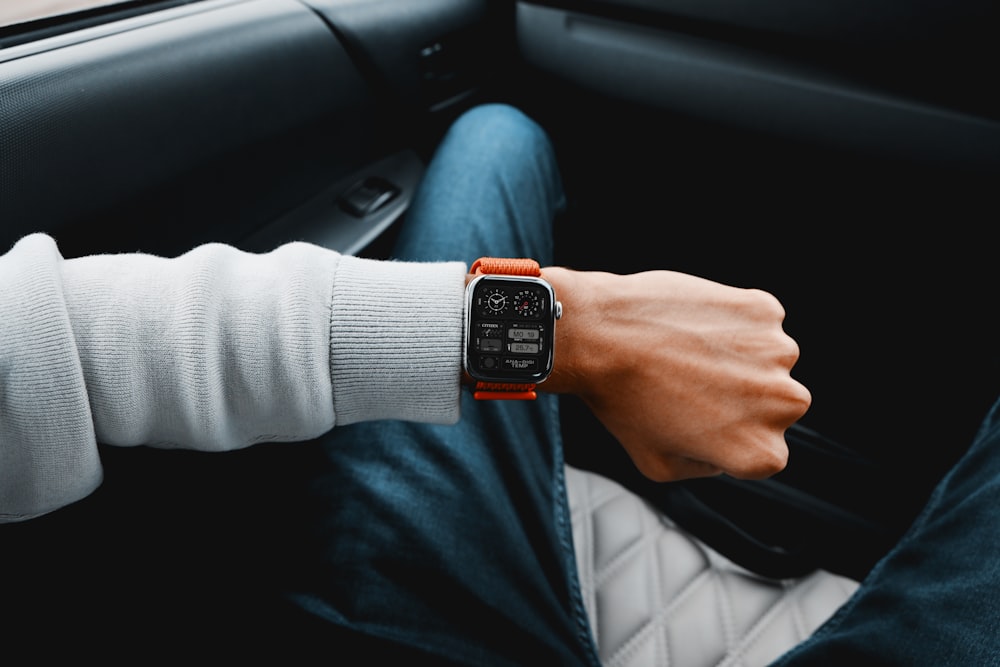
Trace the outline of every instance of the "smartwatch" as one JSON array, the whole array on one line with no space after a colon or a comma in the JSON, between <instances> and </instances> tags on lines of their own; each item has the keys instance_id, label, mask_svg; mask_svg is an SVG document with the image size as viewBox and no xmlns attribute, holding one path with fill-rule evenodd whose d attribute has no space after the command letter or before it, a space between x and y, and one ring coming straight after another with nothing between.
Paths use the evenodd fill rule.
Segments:
<instances>
[{"instance_id":1,"label":"smartwatch","mask_svg":"<svg viewBox=\"0 0 1000 667\"><path fill-rule=\"evenodd\" d=\"M546 379L552 371L554 360L555 323L561 316L562 307L549 283L542 278L539 263L533 259L482 257L474 262L470 270L476 276L466 287L464 369L475 382L473 395L477 400L502 399L535 400L535 386Z\"/></svg>"}]
</instances>

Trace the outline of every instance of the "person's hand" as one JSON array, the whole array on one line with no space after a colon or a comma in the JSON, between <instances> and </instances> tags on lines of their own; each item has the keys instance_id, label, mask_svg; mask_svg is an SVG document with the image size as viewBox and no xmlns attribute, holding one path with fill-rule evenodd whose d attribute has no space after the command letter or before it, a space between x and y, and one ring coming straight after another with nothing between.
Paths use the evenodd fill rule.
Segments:
<instances>
[{"instance_id":1,"label":"person's hand","mask_svg":"<svg viewBox=\"0 0 1000 667\"><path fill-rule=\"evenodd\" d=\"M789 456L784 432L806 412L812 400L809 391L789 374L799 356L799 345L783 331L784 309L774 296L761 290L737 288L671 270L622 275L550 267L543 270L564 306L564 315L557 324L555 371L538 389L578 395L626 450L639 470L653 481L667 481L725 473L740 478L765 478L783 469Z\"/></svg>"}]
</instances>

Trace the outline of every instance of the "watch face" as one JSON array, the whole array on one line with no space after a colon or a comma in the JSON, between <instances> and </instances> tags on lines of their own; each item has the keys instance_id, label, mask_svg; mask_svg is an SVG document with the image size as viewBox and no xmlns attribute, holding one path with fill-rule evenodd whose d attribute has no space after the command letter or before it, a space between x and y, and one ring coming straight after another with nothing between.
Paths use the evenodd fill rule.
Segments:
<instances>
[{"instance_id":1,"label":"watch face","mask_svg":"<svg viewBox=\"0 0 1000 667\"><path fill-rule=\"evenodd\" d=\"M468 285L465 366L468 373L478 380L498 382L537 383L545 379L552 370L555 315L554 294L548 283L538 278L510 276L480 276Z\"/></svg>"}]
</instances>

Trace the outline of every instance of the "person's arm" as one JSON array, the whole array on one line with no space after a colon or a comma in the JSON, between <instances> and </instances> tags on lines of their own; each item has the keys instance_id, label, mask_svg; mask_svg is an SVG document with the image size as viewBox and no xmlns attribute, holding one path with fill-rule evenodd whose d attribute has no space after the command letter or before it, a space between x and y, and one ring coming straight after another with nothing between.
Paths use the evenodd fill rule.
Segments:
<instances>
[{"instance_id":1,"label":"person's arm","mask_svg":"<svg viewBox=\"0 0 1000 667\"><path fill-rule=\"evenodd\" d=\"M807 389L789 375L799 356L798 344L783 331L784 309L773 295L759 290L742 289L672 271L653 271L627 275L573 271L552 266L543 270L563 305L563 316L556 326L556 363L552 374L538 390L579 395L628 453L641 472L657 482L725 473L742 478L763 478L782 470L788 459L785 430L805 413L812 399Z\"/></svg>"},{"instance_id":2,"label":"person's arm","mask_svg":"<svg viewBox=\"0 0 1000 667\"><path fill-rule=\"evenodd\" d=\"M381 418L452 424L459 418L457 369L460 363L463 267L461 263L390 262L347 256L313 244L287 243L268 253L252 254L221 244L204 244L174 259L140 254L100 255L63 261L61 269L66 302L85 377L98 441L110 445L146 445L228 451L265 441L309 440L338 425Z\"/></svg>"},{"instance_id":3,"label":"person's arm","mask_svg":"<svg viewBox=\"0 0 1000 667\"><path fill-rule=\"evenodd\" d=\"M377 418L450 423L459 418L464 267L460 262L398 263L347 257L309 244L291 244L259 256L214 243L170 259L139 254L103 255L64 260L50 237L32 234L0 258L0 522L21 520L57 509L91 493L102 478L96 443L225 450L265 441L289 441L313 438L336 425ZM808 409L810 394L788 374L798 357L798 347L781 329L784 312L772 296L666 271L626 276L552 268L545 271L566 308L557 331L555 372L539 389L579 394L623 445L642 472L655 480L666 480L724 472L743 477L763 477L780 470L785 461L784 430Z\"/></svg>"},{"instance_id":4,"label":"person's arm","mask_svg":"<svg viewBox=\"0 0 1000 667\"><path fill-rule=\"evenodd\" d=\"M35 233L0 257L0 521L19 521L50 512L88 495L100 484L102 472L96 443L216 450L234 449L265 441L293 441L314 438L338 424L369 419L396 419L448 423L458 420L462 306L465 266L460 263L394 263L350 257L310 244L292 243L265 254L250 254L225 245L208 243L174 259L135 253L63 259L51 237Z\"/></svg>"}]
</instances>

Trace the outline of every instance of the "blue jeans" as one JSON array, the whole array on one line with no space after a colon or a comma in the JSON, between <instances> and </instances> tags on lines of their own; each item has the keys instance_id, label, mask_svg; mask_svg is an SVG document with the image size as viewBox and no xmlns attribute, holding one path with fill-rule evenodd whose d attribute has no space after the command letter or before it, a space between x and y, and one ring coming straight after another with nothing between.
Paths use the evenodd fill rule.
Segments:
<instances>
[{"instance_id":1,"label":"blue jeans","mask_svg":"<svg viewBox=\"0 0 1000 667\"><path fill-rule=\"evenodd\" d=\"M557 398L543 394L537 402L476 402L464 395L461 422L454 427L379 421L335 429L319 443L322 454L309 470L298 505L299 518L288 544L296 563L282 583L286 595L312 622L319 642L338 652L355 642L370 656L430 657L434 664L501 665L599 665L579 590L563 476L563 454ZM812 637L776 662L780 665L852 664L973 665L1000 664L1000 416L994 409L971 449L942 482L906 537L873 569L854 597ZM496 105L476 108L457 121L436 153L399 237L395 257L412 260L472 260L482 254L536 257L543 265L553 260L552 222L564 203L553 152L541 130L515 109Z\"/></svg>"},{"instance_id":2,"label":"blue jeans","mask_svg":"<svg viewBox=\"0 0 1000 667\"><path fill-rule=\"evenodd\" d=\"M383 421L338 427L322 440L324 459L306 484L311 493L303 500L314 520L298 545L297 579L288 585L288 596L303 610L328 623L338 642L330 647L361 643L367 654L402 656L409 652L434 658L434 664L505 665L599 665L577 579L564 475L557 397L543 394L535 401L475 401L463 390L461 422L452 426ZM430 164L395 244L395 260L462 260L470 264L480 255L535 257L543 266L553 262L553 219L564 208L563 193L552 149L540 128L510 106L490 105L470 110L451 127ZM414 387L413 391L433 391L434 387Z\"/></svg>"},{"instance_id":3,"label":"blue jeans","mask_svg":"<svg viewBox=\"0 0 1000 667\"><path fill-rule=\"evenodd\" d=\"M924 509L900 541L877 563L854 595L814 635L776 661L776 665L824 665L979 666L1000 664L1000 401L985 418L969 450L937 485ZM891 492L891 480L887 480L886 491ZM905 474L905 463L900 466L900 474Z\"/></svg>"}]
</instances>

